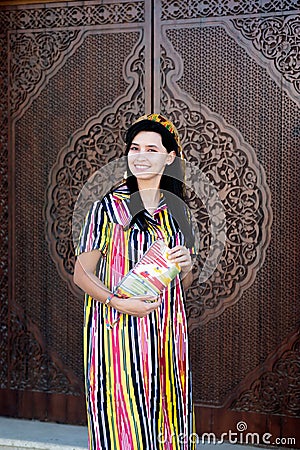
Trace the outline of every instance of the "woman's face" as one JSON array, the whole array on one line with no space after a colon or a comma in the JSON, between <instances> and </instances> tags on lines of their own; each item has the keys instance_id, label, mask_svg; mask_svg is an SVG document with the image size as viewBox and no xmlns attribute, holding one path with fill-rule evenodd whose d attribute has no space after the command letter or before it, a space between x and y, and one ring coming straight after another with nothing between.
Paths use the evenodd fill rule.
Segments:
<instances>
[{"instance_id":1,"label":"woman's face","mask_svg":"<svg viewBox=\"0 0 300 450\"><path fill-rule=\"evenodd\" d=\"M129 150L128 157L128 166L133 175L138 179L143 179L148 180L155 177L161 176L164 171L166 165L172 163L176 156L175 151L168 153L165 147L163 146L160 134L152 131L141 131L134 137Z\"/></svg>"}]
</instances>

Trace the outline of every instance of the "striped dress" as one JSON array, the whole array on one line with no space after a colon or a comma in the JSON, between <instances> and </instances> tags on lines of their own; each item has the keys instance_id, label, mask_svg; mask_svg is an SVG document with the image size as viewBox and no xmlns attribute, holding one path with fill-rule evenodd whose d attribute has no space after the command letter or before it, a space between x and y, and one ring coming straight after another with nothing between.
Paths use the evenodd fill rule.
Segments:
<instances>
[{"instance_id":1,"label":"striped dress","mask_svg":"<svg viewBox=\"0 0 300 450\"><path fill-rule=\"evenodd\" d=\"M183 289L179 275L162 294L162 305L143 319L121 313L94 300L89 295L85 295L84 356L85 381L88 424L89 450L139 450L194 449L194 419L189 364L187 326ZM128 207L129 193L126 185L122 185L99 201L93 204L86 218L76 253L86 252L97 249L102 253L97 270L97 275L104 283L111 290L141 257L154 241L161 238L171 247L184 244L184 237L168 210L163 197L153 216L147 213L148 228L145 232L136 225L128 227L131 218ZM110 323L119 320L112 329L105 325L106 310Z\"/></svg>"}]
</instances>

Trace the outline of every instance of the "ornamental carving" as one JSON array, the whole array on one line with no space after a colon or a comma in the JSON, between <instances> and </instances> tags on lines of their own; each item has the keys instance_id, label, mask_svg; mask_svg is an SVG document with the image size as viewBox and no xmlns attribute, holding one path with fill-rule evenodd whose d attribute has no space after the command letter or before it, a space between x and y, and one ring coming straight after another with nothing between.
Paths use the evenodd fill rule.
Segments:
<instances>
[{"instance_id":1,"label":"ornamental carving","mask_svg":"<svg viewBox=\"0 0 300 450\"><path fill-rule=\"evenodd\" d=\"M42 337L37 328L28 317L26 318L21 308L15 305L10 318L11 322L10 329L10 348L11 348L9 369L10 373L10 389L25 390L52 393L61 393L77 395L81 395L81 382L74 376L72 372L65 369L63 364L55 354L50 354L46 352Z\"/></svg>"},{"instance_id":2,"label":"ornamental carving","mask_svg":"<svg viewBox=\"0 0 300 450\"><path fill-rule=\"evenodd\" d=\"M300 93L300 72L299 67L300 45L300 37L299 33L300 23L300 19L299 15L292 15L294 16L282 17L252 18L240 18L232 20L234 26L246 39L250 41L256 51L260 52L265 58L273 63L276 70L279 74L286 82L291 83L296 92L297 98Z\"/></svg>"},{"instance_id":3,"label":"ornamental carving","mask_svg":"<svg viewBox=\"0 0 300 450\"><path fill-rule=\"evenodd\" d=\"M7 100L8 85L7 62L7 40L3 35L0 39L0 181L1 185L0 196L0 221L1 225L0 230L0 277L1 281L0 286L0 296L1 300L0 305L0 387L2 389L6 387L7 383L8 369L7 365L8 339L8 258L8 168L8 123Z\"/></svg>"},{"instance_id":4,"label":"ornamental carving","mask_svg":"<svg viewBox=\"0 0 300 450\"><path fill-rule=\"evenodd\" d=\"M60 275L68 282L70 289L78 296L80 292L73 282L73 274L75 261L73 241L79 233L82 223L76 223L76 217L84 218L85 214L78 210L86 211L88 205L83 201L77 205L77 213L74 224L73 217L74 210L77 199L88 179L102 167L111 161L118 159L124 154L124 132L135 119L145 113L145 95L143 82L145 57L143 45L139 42L133 55L125 64L125 71L128 80L133 80L130 91L125 95L116 100L113 105L100 112L98 116L91 119L84 129L78 130L74 135L70 144L61 150L58 156L57 162L51 171L50 180L47 191L47 203L45 211L45 216L50 254L56 264ZM100 170L99 177L104 174Z\"/></svg>"},{"instance_id":5,"label":"ornamental carving","mask_svg":"<svg viewBox=\"0 0 300 450\"><path fill-rule=\"evenodd\" d=\"M274 0L263 2L259 0L241 2L237 1L222 1L208 0L199 2L195 0L178 0L170 2L169 0L162 0L162 20L196 19L197 18L222 16L258 14L272 12L292 11L299 8L298 2L293 0L286 0L282 1Z\"/></svg>"},{"instance_id":6,"label":"ornamental carving","mask_svg":"<svg viewBox=\"0 0 300 450\"><path fill-rule=\"evenodd\" d=\"M1 335L0 346L0 389L3 389L7 387L8 373L8 299L8 282L7 278L8 276L7 271L5 274L1 269L1 277L3 280L3 288L1 285L1 289L0 293L1 297L0 312L0 331ZM7 264L7 248L5 248L6 252L3 254L1 263L5 259ZM3 243L1 239L1 246L3 249ZM1 222L6 224L7 222Z\"/></svg>"},{"instance_id":7,"label":"ornamental carving","mask_svg":"<svg viewBox=\"0 0 300 450\"><path fill-rule=\"evenodd\" d=\"M299 384L300 360L300 340L299 329L297 332L272 355L267 360L264 364L247 377L238 390L239 393L236 400L231 403L231 409L238 411L248 411L269 414L275 414L287 416L300 417L300 388Z\"/></svg>"},{"instance_id":8,"label":"ornamental carving","mask_svg":"<svg viewBox=\"0 0 300 450\"><path fill-rule=\"evenodd\" d=\"M62 31L56 31L37 33L11 33L10 48L11 53L10 60L10 110L12 115L22 108L22 113L32 94L37 92L39 88L45 84L46 77L56 64L64 60L70 46L78 37L80 31L64 30Z\"/></svg>"},{"instance_id":9,"label":"ornamental carving","mask_svg":"<svg viewBox=\"0 0 300 450\"><path fill-rule=\"evenodd\" d=\"M128 23L137 23L144 22L144 1L132 2L102 4L104 3L92 5L56 7L56 8L47 5L47 8L37 9L24 9L17 11L7 11L9 12L0 11L0 25L1 29L15 29L26 30L42 28L51 28L62 27L66 28L91 25L121 24Z\"/></svg>"},{"instance_id":10,"label":"ornamental carving","mask_svg":"<svg viewBox=\"0 0 300 450\"><path fill-rule=\"evenodd\" d=\"M207 207L193 189L189 189L189 205L197 221L200 240L198 255L198 268L193 285L188 296L193 299L188 305L188 313L191 329L219 315L223 310L237 301L245 290L253 283L257 271L262 265L270 238L270 229L272 218L269 189L266 183L264 170L257 160L254 149L245 142L239 131L228 125L221 116L211 111L203 104L198 104L185 94L177 89L175 84L182 62L169 57L172 51L163 49L161 55L161 110L174 122L180 133L184 151L189 162L195 166L190 182L191 187L195 186L200 176L200 169L218 193L218 198L209 214ZM225 247L215 264L213 274L203 282L202 270L211 252L212 238L211 227L218 229L224 222L224 212L226 227ZM219 251L217 245L214 251Z\"/></svg>"}]
</instances>

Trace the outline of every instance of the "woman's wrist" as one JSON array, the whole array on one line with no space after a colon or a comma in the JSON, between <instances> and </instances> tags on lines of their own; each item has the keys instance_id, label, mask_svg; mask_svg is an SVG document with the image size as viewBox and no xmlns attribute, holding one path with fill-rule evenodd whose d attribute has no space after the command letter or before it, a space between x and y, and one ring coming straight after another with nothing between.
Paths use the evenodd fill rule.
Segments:
<instances>
[{"instance_id":1,"label":"woman's wrist","mask_svg":"<svg viewBox=\"0 0 300 450\"><path fill-rule=\"evenodd\" d=\"M107 306L111 306L117 309L117 305L119 298L112 293L102 302Z\"/></svg>"},{"instance_id":2,"label":"woman's wrist","mask_svg":"<svg viewBox=\"0 0 300 450\"><path fill-rule=\"evenodd\" d=\"M114 294L112 293L110 294L109 295L106 299L105 299L103 303L106 305L109 305L111 302L114 296Z\"/></svg>"},{"instance_id":3,"label":"woman's wrist","mask_svg":"<svg viewBox=\"0 0 300 450\"><path fill-rule=\"evenodd\" d=\"M191 273L191 271L193 267L193 262L191 262L189 266L187 268L183 267L182 266L181 273L183 275L187 275L190 271Z\"/></svg>"}]
</instances>

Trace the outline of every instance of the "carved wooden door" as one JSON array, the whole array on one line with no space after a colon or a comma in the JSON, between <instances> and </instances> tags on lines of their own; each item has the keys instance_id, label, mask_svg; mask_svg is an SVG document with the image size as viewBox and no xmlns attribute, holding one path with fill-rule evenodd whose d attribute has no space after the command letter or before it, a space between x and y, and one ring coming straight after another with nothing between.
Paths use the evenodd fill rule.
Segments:
<instances>
[{"instance_id":1,"label":"carved wooden door","mask_svg":"<svg viewBox=\"0 0 300 450\"><path fill-rule=\"evenodd\" d=\"M2 248L1 283L0 414L84 424L86 419L83 391L82 344L83 304L82 294L73 283L74 252L72 230L72 215L77 196L88 177L101 166L123 155L122 133L135 118L150 110L151 45L150 40L150 5L141 1L85 2L51 5L37 5L1 9L0 14L1 28L1 102L3 115L1 131L2 166L1 223ZM8 97L10 107L8 115L6 108ZM7 173L7 158L9 162L9 173Z\"/></svg>"},{"instance_id":2,"label":"carved wooden door","mask_svg":"<svg viewBox=\"0 0 300 450\"><path fill-rule=\"evenodd\" d=\"M268 2L126 1L108 0L100 3L95 1L7 8L0 10L1 40L1 156L1 273L0 414L77 423L85 422L82 371L82 295L73 284L74 249L72 239L72 217L75 203L82 186L92 173L123 154L122 133L133 119L145 112L160 111L173 119L180 131L190 170L189 204L198 224L199 234L197 264L194 283L188 293L187 308L189 320L197 433L226 433L239 431L242 440L246 432L271 433L272 437L299 438L294 447L300 447L299 428L299 310L297 277L299 264L299 244L297 239L299 183L297 161L299 130L299 75L296 69L298 13L294 1L285 2L282 10L276 1ZM205 204L197 188L201 174L216 191L217 199L212 205ZM220 257L210 277L203 276L215 238Z\"/></svg>"},{"instance_id":3,"label":"carved wooden door","mask_svg":"<svg viewBox=\"0 0 300 450\"><path fill-rule=\"evenodd\" d=\"M300 447L299 420L300 416L299 377L299 274L299 173L297 159L299 155L299 102L300 94L298 54L299 46L299 11L295 2L211 2L161 0L155 3L155 61L160 61L155 74L155 84L161 87L155 91L154 108L169 116L180 128L187 158L193 167L198 167L198 178L201 171L218 192L218 200L210 211L197 192L197 170L190 179L190 206L198 221L200 236L198 266L193 287L189 290L187 307L189 319L194 395L198 433L214 433L226 440L237 439L241 442ZM213 242L225 245L221 257L214 260L215 270L209 278L203 272ZM222 226L227 236L222 243ZM210 231L218 228L216 237Z\"/></svg>"}]
</instances>

